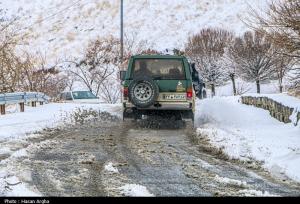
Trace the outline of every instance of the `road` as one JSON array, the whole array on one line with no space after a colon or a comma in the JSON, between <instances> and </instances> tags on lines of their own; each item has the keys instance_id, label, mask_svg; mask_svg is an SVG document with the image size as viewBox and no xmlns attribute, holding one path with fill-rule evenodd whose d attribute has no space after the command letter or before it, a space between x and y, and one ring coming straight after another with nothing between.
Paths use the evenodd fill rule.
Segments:
<instances>
[{"instance_id":1,"label":"road","mask_svg":"<svg viewBox=\"0 0 300 204\"><path fill-rule=\"evenodd\" d=\"M127 195L119 188L127 184L136 184L146 187L149 192L155 196L259 196L263 195L286 196L300 196L300 185L291 181L273 178L268 172L262 169L259 163L254 162L244 163L228 159L221 151L210 146L205 137L197 136L191 128L181 125L171 126L176 123L170 120L155 122L143 121L139 123L123 122L117 119L104 121L98 120L78 125L69 125L55 129L49 129L39 132L36 136L28 137L21 146L27 150L27 158L21 157L16 159L12 165L26 170L31 176L26 182L37 189L43 196L122 196ZM105 168L110 162L119 172L109 171Z\"/></svg>"}]
</instances>

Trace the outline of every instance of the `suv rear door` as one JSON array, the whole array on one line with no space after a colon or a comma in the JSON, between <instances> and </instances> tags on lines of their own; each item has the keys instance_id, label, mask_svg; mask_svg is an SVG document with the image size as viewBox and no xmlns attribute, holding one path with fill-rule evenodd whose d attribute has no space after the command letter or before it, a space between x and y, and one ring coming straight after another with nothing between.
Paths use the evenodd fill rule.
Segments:
<instances>
[{"instance_id":1,"label":"suv rear door","mask_svg":"<svg viewBox=\"0 0 300 204\"><path fill-rule=\"evenodd\" d=\"M185 93L187 89L188 85L187 80L188 77L186 71L184 62L182 58L170 58L172 59L164 58L156 58L150 59L135 59L134 62L132 74L131 78L142 77L146 77L144 76L150 77L158 83L160 93L165 92L181 92Z\"/></svg>"}]
</instances>

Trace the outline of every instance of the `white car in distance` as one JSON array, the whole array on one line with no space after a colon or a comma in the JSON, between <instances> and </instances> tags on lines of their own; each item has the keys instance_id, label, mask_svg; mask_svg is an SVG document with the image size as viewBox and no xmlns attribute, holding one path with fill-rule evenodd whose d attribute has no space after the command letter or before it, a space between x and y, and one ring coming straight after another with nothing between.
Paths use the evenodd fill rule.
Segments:
<instances>
[{"instance_id":1,"label":"white car in distance","mask_svg":"<svg viewBox=\"0 0 300 204\"><path fill-rule=\"evenodd\" d=\"M98 96L97 98L92 92L88 91L71 91L67 92L62 92L59 96L59 101L67 103L82 103L95 104L102 103L104 102L100 100Z\"/></svg>"}]
</instances>

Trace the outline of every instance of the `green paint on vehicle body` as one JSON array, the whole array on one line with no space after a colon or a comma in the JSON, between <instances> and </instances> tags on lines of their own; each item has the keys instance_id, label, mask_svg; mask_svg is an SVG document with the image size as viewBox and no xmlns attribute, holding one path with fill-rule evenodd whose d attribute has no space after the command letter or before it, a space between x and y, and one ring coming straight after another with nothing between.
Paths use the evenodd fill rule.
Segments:
<instances>
[{"instance_id":1,"label":"green paint on vehicle body","mask_svg":"<svg viewBox=\"0 0 300 204\"><path fill-rule=\"evenodd\" d=\"M139 59L159 59L163 60L166 59L168 60L173 59L180 60L182 61L185 72L186 79L184 80L178 80L170 79L172 80L167 79L155 80L159 87L159 91L162 92L185 92L188 88L192 87L192 78L190 70L190 66L186 57L182 56L162 55L135 55L137 56L132 56L129 61L128 68L125 79L124 83L124 87L128 87L132 80L131 77L131 73L132 75L135 60ZM177 90L179 81L182 85L183 89L178 89Z\"/></svg>"}]
</instances>

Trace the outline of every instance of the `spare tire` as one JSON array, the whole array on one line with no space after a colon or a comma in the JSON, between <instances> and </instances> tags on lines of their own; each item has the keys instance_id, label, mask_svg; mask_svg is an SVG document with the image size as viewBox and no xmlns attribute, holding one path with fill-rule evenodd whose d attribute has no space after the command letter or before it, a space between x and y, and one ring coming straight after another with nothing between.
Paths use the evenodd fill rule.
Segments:
<instances>
[{"instance_id":1,"label":"spare tire","mask_svg":"<svg viewBox=\"0 0 300 204\"><path fill-rule=\"evenodd\" d=\"M140 108L147 108L154 104L158 97L159 93L159 89L157 83L150 78L146 77L140 77L142 78L137 78L132 81L129 86L128 91L130 101L137 107Z\"/></svg>"}]
</instances>

